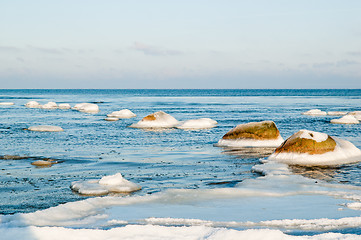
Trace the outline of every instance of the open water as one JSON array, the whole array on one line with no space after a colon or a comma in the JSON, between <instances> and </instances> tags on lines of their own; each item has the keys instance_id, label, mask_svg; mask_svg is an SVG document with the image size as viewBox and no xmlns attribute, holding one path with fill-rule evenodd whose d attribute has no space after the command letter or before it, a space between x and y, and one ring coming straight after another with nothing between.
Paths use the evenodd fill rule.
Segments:
<instances>
[{"instance_id":1,"label":"open water","mask_svg":"<svg viewBox=\"0 0 361 240\"><path fill-rule=\"evenodd\" d=\"M143 197L182 190L236 190L243 182L247 182L247 189L252 189L251 181L261 179L262 175L252 168L268 155L247 153L215 147L214 144L227 132L238 124L254 121L273 120L285 139L302 128L322 132L351 141L356 147L361 148L361 124L344 125L340 124L330 124L330 120L338 116L305 116L300 113L316 108L326 111L352 111L361 110L361 90L225 90L221 89L203 90L93 90L0 90L0 102L15 102L14 106L0 106L0 156L20 156L25 158L19 159L0 159L0 215L12 215L18 213L27 213L93 197L78 195L69 188L72 181L96 179L119 172L127 179L142 186L142 190L134 193L130 197ZM214 221L255 221L290 218L336 218L360 216L360 210L345 209L334 214L325 206L314 213L312 209L294 209L295 215L282 211L280 202L275 212L268 212L268 218L254 217L250 212L241 218L226 214L222 205L223 199L213 204L217 216L209 216L199 208L195 212L187 205L177 204L178 212L166 211L167 207L158 202L154 209L163 209L161 217L197 218ZM149 114L161 110L173 116L180 121L199 118L211 118L219 122L216 128L194 131L186 131L178 129L169 129L161 131L149 131L127 127ZM361 164L357 163L330 168L307 168L293 167L289 170L296 176L302 175L308 179L344 186L347 188L361 186ZM32 99L42 104L52 101L59 103L68 103L73 106L78 103L89 102L99 104L100 112L96 114L89 114L71 110L60 110L30 109L23 106ZM126 108L136 113L138 117L111 122L104 120L106 114ZM62 127L65 131L49 133L27 131L23 129L33 125L54 125ZM254 211L268 207L273 201L260 204L260 197L239 203ZM35 159L50 158L60 162L48 168L41 168L30 165ZM148 209L148 215L134 215L128 214L121 220L140 219L158 215ZM296 205L307 205L308 197L295 195L290 201L294 201ZM233 202L228 204L228 211L237 210L242 211L241 207ZM346 231L341 226L335 230L359 234L357 227ZM313 234L316 232L299 229L292 234ZM287 202L292 197L288 196L281 201ZM318 197L318 201L323 202L322 197ZM187 211L192 214L181 215ZM342 206L342 201L336 206ZM129 209L138 207L133 205Z\"/></svg>"}]
</instances>

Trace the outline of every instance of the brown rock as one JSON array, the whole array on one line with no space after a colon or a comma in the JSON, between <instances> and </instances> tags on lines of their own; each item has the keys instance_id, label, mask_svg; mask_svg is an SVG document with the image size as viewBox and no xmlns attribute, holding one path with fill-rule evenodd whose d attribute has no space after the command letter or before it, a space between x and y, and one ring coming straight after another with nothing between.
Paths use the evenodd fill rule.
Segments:
<instances>
[{"instance_id":1,"label":"brown rock","mask_svg":"<svg viewBox=\"0 0 361 240\"><path fill-rule=\"evenodd\" d=\"M154 113L147 116L142 119L144 121L152 121L156 120L155 114Z\"/></svg>"},{"instance_id":2,"label":"brown rock","mask_svg":"<svg viewBox=\"0 0 361 240\"><path fill-rule=\"evenodd\" d=\"M38 167L48 167L53 166L51 165L57 163L53 161L38 160L33 162L30 164Z\"/></svg>"},{"instance_id":3,"label":"brown rock","mask_svg":"<svg viewBox=\"0 0 361 240\"><path fill-rule=\"evenodd\" d=\"M260 122L252 122L238 125L223 136L222 139L234 140L239 139L244 139L265 140L271 140L276 139L281 136L280 135L279 131L273 121L264 121Z\"/></svg>"},{"instance_id":4,"label":"brown rock","mask_svg":"<svg viewBox=\"0 0 361 240\"><path fill-rule=\"evenodd\" d=\"M306 133L302 130L293 135L289 138L279 147L275 150L275 153L299 153L318 154L322 154L328 152L330 152L334 150L336 146L336 143L334 139L328 135L326 140L320 142L313 139L311 138L314 138L314 133L316 132L306 132ZM305 138L303 134L309 134L309 138Z\"/></svg>"}]
</instances>

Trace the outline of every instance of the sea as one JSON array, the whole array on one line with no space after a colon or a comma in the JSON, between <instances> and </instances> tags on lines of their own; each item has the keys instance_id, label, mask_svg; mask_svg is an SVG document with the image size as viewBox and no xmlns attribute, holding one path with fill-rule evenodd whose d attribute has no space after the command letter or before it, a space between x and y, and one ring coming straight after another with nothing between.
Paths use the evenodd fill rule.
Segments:
<instances>
[{"instance_id":1,"label":"sea","mask_svg":"<svg viewBox=\"0 0 361 240\"><path fill-rule=\"evenodd\" d=\"M302 129L326 133L349 141L361 150L361 124L331 124L330 120L341 116L309 116L301 114L311 109L348 112L361 110L361 89L100 89L1 89L0 102L13 102L14 105L0 107L0 233L8 232L7 239L15 239L25 229L32 228L34 232L44 228L81 230L85 229L108 230L136 227L195 229L200 227L238 233L254 229L258 231L277 231L287 237L306 237L318 239L331 239L328 234L337 234L338 239L361 239L361 163L324 167L289 166L266 160L272 151L260 151L249 149L222 148L215 145L223 135L239 124L269 120L274 121L284 139ZM142 190L127 194L111 194L103 196L80 195L70 188L72 182L98 179L121 172L124 178L141 186ZM209 129L185 130L174 128L156 130L129 128L130 125L157 111L164 111L180 121L202 118L210 118L217 121L217 126ZM42 104L49 102L76 104L85 102L98 104L100 112L93 114L72 110L28 108L23 105L30 101L36 101ZM137 117L112 122L104 120L107 114L123 109L130 109ZM34 125L53 125L62 127L64 132L35 132L25 130ZM50 160L58 162L50 167L38 167L31 164L35 160ZM33 239L43 239L34 234ZM208 239L202 235L199 239ZM155 236L163 231L156 231Z\"/></svg>"}]
</instances>

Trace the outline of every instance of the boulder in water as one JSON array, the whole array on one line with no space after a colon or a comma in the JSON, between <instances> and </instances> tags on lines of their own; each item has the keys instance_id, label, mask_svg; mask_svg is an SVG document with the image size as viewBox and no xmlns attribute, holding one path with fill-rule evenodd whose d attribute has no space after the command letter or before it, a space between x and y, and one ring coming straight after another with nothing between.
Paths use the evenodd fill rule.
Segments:
<instances>
[{"instance_id":1,"label":"boulder in water","mask_svg":"<svg viewBox=\"0 0 361 240\"><path fill-rule=\"evenodd\" d=\"M24 107L33 108L41 108L41 105L36 101L30 101L24 105L26 106Z\"/></svg>"},{"instance_id":2,"label":"boulder in water","mask_svg":"<svg viewBox=\"0 0 361 240\"><path fill-rule=\"evenodd\" d=\"M244 124L241 124L237 126L224 135L220 141L218 142L217 146L232 147L277 147L284 141L280 134L278 129L273 121L263 121L261 122L252 122Z\"/></svg>"},{"instance_id":3,"label":"boulder in water","mask_svg":"<svg viewBox=\"0 0 361 240\"><path fill-rule=\"evenodd\" d=\"M79 103L81 104L77 104L72 108L81 112L90 113L97 113L99 112L99 108L97 104L89 103Z\"/></svg>"},{"instance_id":4,"label":"boulder in water","mask_svg":"<svg viewBox=\"0 0 361 240\"><path fill-rule=\"evenodd\" d=\"M333 165L337 165L354 162L357 162L361 160L361 151L351 143L345 140L330 136L324 133L317 132L306 130L301 130L290 137L280 146L276 150L268 159L275 160L289 164L294 165L318 166Z\"/></svg>"},{"instance_id":5,"label":"boulder in water","mask_svg":"<svg viewBox=\"0 0 361 240\"><path fill-rule=\"evenodd\" d=\"M345 116L344 116L338 119L333 119L329 122L336 124L356 124L360 123L358 119L356 119L355 115L347 115Z\"/></svg>"}]
</instances>

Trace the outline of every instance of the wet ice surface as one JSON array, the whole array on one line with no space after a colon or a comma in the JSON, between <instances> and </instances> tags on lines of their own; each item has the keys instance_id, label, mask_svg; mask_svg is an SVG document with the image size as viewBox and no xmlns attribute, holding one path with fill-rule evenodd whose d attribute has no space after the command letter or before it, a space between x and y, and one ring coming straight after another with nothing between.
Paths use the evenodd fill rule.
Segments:
<instances>
[{"instance_id":1,"label":"wet ice surface","mask_svg":"<svg viewBox=\"0 0 361 240\"><path fill-rule=\"evenodd\" d=\"M259 158L268 156L273 149L264 149L260 153L247 149L226 149L213 146L223 135L238 124L254 121L273 120L285 139L302 128L337 136L352 142L356 147L361 148L360 130L361 125L346 125L330 124L331 116L309 116L300 114L310 109L318 108L324 111L359 111L360 99L358 92L349 96L345 93L317 96L263 96L254 91L253 96L232 95L227 92L208 93L193 91L183 93L138 91L121 92L111 91L82 91L78 90L53 92L41 91L10 91L0 90L1 101L16 103L10 108L0 107L0 143L1 155L14 155L32 157L17 160L9 159L0 159L0 179L1 187L0 204L1 214L25 213L83 199L98 199L81 196L70 190L71 182L96 179L119 172L127 179L142 186L142 190L131 194L125 198L159 196L159 201L142 203L129 204L125 207L115 206L107 211L100 206L98 210L108 216L98 223L91 223L106 228L113 226L108 221L114 220L141 224L149 218L199 219L207 221L220 222L220 226L239 228L248 228L245 224L232 225L224 222L234 221L238 223L291 218L311 219L316 218L339 218L360 216L360 212L343 206L352 200L321 194L300 194L265 198L257 195L243 198L241 192L239 196L226 196L244 184L253 190L258 186L247 182L263 178L262 174L256 172L251 168L259 164ZM212 118L218 122L217 128L195 131L186 131L178 129L155 131L127 128L132 124L155 111L165 111L180 121L201 118ZM344 166L329 168L291 167L291 172L312 179L312 184L317 181L325 181L329 183L340 183L346 186L361 186L361 181L359 177L361 165L357 163ZM100 107L100 113L89 114L71 110L28 109L23 105L31 99L43 104L51 101L73 105L84 102L95 102ZM138 117L112 122L104 121L106 114L124 108L130 109ZM63 128L65 132L31 132L22 130L31 125L55 125ZM41 168L31 165L31 162L45 158L55 159L60 162L47 168ZM190 199L185 202L167 202L168 195L180 190L191 191L180 194ZM201 191L226 189L227 194L205 192ZM175 221L170 220L167 224L178 225ZM314 230L297 229L305 232ZM204 199L196 200L201 195ZM115 195L119 198L125 195Z\"/></svg>"}]
</instances>

